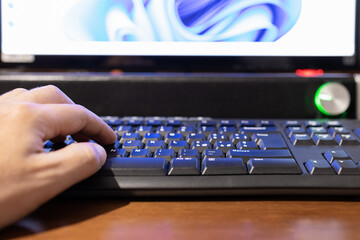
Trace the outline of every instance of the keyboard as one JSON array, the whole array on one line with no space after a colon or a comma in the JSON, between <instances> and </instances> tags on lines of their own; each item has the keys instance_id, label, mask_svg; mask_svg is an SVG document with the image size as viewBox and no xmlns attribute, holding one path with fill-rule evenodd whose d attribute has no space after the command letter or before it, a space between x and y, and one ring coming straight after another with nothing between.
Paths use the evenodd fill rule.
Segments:
<instances>
[{"instance_id":1,"label":"keyboard","mask_svg":"<svg viewBox=\"0 0 360 240\"><path fill-rule=\"evenodd\" d=\"M283 194L360 194L360 122L353 119L330 119L292 120L272 119L268 120L254 119L215 119L203 117L186 118L182 117L118 117L108 116L102 118L119 135L115 145L105 146L108 156L106 163L95 175L75 186L69 191L79 193L111 193L130 196L211 195ZM49 151L52 149L44 147Z\"/></svg>"}]
</instances>

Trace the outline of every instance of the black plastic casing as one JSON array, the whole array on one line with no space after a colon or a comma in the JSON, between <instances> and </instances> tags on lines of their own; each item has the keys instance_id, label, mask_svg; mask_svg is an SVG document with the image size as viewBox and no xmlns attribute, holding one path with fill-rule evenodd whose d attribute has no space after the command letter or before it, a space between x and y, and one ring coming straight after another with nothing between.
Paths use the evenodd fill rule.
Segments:
<instances>
[{"instance_id":1,"label":"black plastic casing","mask_svg":"<svg viewBox=\"0 0 360 240\"><path fill-rule=\"evenodd\" d=\"M349 74L326 74L321 77L300 77L294 74L230 74L222 73L190 74L162 73L112 75L107 73L3 73L0 76L0 93L19 87L28 89L49 84L56 85L77 103L85 106L100 115L131 116L203 116L217 118L317 118L326 117L319 112L314 103L314 96L319 86L328 81L339 82L346 86L351 95L351 104L345 115L335 117L348 118L356 118L356 88L353 76Z\"/></svg>"}]
</instances>

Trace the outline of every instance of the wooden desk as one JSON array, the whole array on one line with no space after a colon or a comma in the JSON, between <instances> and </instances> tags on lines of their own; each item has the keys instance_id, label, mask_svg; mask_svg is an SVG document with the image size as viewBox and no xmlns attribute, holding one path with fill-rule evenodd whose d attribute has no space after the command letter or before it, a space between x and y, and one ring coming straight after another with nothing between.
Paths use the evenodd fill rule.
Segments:
<instances>
[{"instance_id":1,"label":"wooden desk","mask_svg":"<svg viewBox=\"0 0 360 240\"><path fill-rule=\"evenodd\" d=\"M94 199L86 200L56 199L43 206L32 214L0 232L0 239L6 239L12 237L20 239L123 239L195 239L287 239L324 239L328 240L337 239L360 239L360 199L325 200L309 198L301 200L280 198L275 199L251 198L244 198L238 197L237 199L215 200L210 201L191 199L193 200L144 200L140 201L115 199Z\"/></svg>"}]
</instances>

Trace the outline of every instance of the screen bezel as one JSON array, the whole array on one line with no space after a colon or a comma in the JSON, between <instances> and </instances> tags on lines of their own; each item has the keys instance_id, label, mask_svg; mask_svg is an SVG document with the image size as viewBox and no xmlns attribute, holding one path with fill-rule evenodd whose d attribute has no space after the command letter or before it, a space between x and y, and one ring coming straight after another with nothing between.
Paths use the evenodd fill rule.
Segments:
<instances>
[{"instance_id":1,"label":"screen bezel","mask_svg":"<svg viewBox=\"0 0 360 240\"><path fill-rule=\"evenodd\" d=\"M7 63L0 61L0 68L19 68L27 70L38 69L45 71L61 70L106 71L117 69L126 72L156 72L160 71L179 72L291 72L297 69L322 69L328 71L355 71L360 69L360 0L356 0L356 21L355 44L355 55L351 57L315 57L307 56L303 57L291 56L241 56L237 57L201 56L101 56L89 55L85 56L63 55L35 55L35 62L23 63L15 62L11 63ZM0 42L1 40L1 25L0 23ZM0 8L0 22L1 20L1 6Z\"/></svg>"}]
</instances>

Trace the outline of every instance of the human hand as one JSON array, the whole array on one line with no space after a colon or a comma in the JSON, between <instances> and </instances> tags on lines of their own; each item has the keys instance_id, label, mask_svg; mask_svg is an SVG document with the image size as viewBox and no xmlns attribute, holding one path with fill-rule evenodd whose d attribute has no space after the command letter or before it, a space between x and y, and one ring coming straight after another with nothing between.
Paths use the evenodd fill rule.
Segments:
<instances>
[{"instance_id":1,"label":"human hand","mask_svg":"<svg viewBox=\"0 0 360 240\"><path fill-rule=\"evenodd\" d=\"M67 96L54 86L46 86L28 91L24 89L16 89L0 96L0 210L0 228L5 226L19 219L34 210L42 204L74 184L84 179L97 171L104 163L106 159L106 153L103 147L95 143L87 142L76 142L56 151L44 153L43 148L44 141L51 139L63 139L68 135L72 135L75 140L82 141L91 139L100 144L105 145L114 143L116 139L115 133L98 117L84 107L74 104Z\"/></svg>"}]
</instances>

